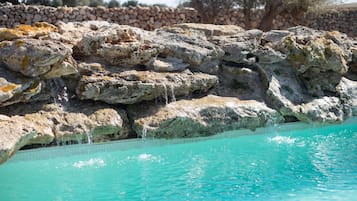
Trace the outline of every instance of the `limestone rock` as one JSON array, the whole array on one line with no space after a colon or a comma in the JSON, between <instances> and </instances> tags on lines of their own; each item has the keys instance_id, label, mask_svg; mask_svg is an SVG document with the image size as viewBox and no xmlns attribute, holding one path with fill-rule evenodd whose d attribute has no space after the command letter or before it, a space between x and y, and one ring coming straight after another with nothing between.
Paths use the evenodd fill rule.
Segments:
<instances>
[{"instance_id":1,"label":"limestone rock","mask_svg":"<svg viewBox=\"0 0 357 201\"><path fill-rule=\"evenodd\" d=\"M27 102L34 96L40 93L42 89L42 84L39 80L26 78L22 76L8 70L3 66L0 65L0 107L1 107L21 102Z\"/></svg>"},{"instance_id":2,"label":"limestone rock","mask_svg":"<svg viewBox=\"0 0 357 201\"><path fill-rule=\"evenodd\" d=\"M350 69L353 73L357 74L357 43L356 41L356 46L351 48L352 54L352 60L350 64L349 65Z\"/></svg>"},{"instance_id":3,"label":"limestone rock","mask_svg":"<svg viewBox=\"0 0 357 201\"><path fill-rule=\"evenodd\" d=\"M169 57L165 58L153 58L146 64L148 68L153 70L157 72L177 72L184 71L188 66L189 68L189 64L185 63L184 63L182 59L178 59L173 57Z\"/></svg>"},{"instance_id":4,"label":"limestone rock","mask_svg":"<svg viewBox=\"0 0 357 201\"><path fill-rule=\"evenodd\" d=\"M100 100L110 104L115 104L119 103L126 104L131 104L143 101L152 100L161 97L166 99L173 98L173 96L179 96L188 95L194 92L206 92L217 85L218 81L217 77L213 75L209 75L201 73L192 73L188 71L185 71L181 73L162 73L146 71L126 71L122 73L112 73L107 75L103 74L95 74L88 76L83 76L79 82L77 89L77 95L82 99Z\"/></svg>"},{"instance_id":5,"label":"limestone rock","mask_svg":"<svg viewBox=\"0 0 357 201\"><path fill-rule=\"evenodd\" d=\"M280 45L282 51L286 54L288 59L293 65L299 76L303 81L308 90L311 95L323 97L325 93L336 93L336 87L340 81L342 75L346 73L349 69L347 65L352 59L351 45L349 39L338 33L332 32L321 33L311 29L306 28L303 30L296 28L295 31L297 35L289 36L284 38ZM324 83L320 81L324 79Z\"/></svg>"},{"instance_id":6,"label":"limestone rock","mask_svg":"<svg viewBox=\"0 0 357 201\"><path fill-rule=\"evenodd\" d=\"M66 64L62 63L67 59L71 60L71 56L72 50L60 43L46 40L28 39L19 39L9 42L2 42L0 45L0 59L11 71L19 72L26 76L35 77L43 75L50 72L52 68L61 70L56 70L56 73L63 73L54 75L53 72L50 77L56 76L59 77L63 75L71 74L76 72L75 67L68 62Z\"/></svg>"},{"instance_id":7,"label":"limestone rock","mask_svg":"<svg viewBox=\"0 0 357 201\"><path fill-rule=\"evenodd\" d=\"M270 31L263 33L262 38L262 43L267 44L272 43L270 44L274 46L277 45L286 37L291 35L293 34L289 31L285 30L270 30Z\"/></svg>"},{"instance_id":8,"label":"limestone rock","mask_svg":"<svg viewBox=\"0 0 357 201\"><path fill-rule=\"evenodd\" d=\"M259 46L259 47L251 52L256 58L257 62L265 64L264 63L270 64L273 63L278 63L284 61L287 57L287 56L279 51L277 51L272 48L268 46Z\"/></svg>"},{"instance_id":9,"label":"limestone rock","mask_svg":"<svg viewBox=\"0 0 357 201\"><path fill-rule=\"evenodd\" d=\"M252 29L254 30L249 30L245 32L239 33L235 35L229 36L221 36L213 37L211 41L215 44L220 47L224 50L225 54L222 59L226 61L230 61L238 63L252 63L248 60L254 56L252 52L259 47L260 43L260 39L263 33L262 31Z\"/></svg>"},{"instance_id":10,"label":"limestone rock","mask_svg":"<svg viewBox=\"0 0 357 201\"><path fill-rule=\"evenodd\" d=\"M343 77L337 88L337 89L341 96L340 98L342 103L344 103L345 104L347 109L345 110L351 110L351 114L354 116L357 116L357 81L350 80L346 78Z\"/></svg>"},{"instance_id":11,"label":"limestone rock","mask_svg":"<svg viewBox=\"0 0 357 201\"><path fill-rule=\"evenodd\" d=\"M45 36L52 32L56 32L58 31L57 27L48 23L44 22L35 22L33 26L27 25L20 25L14 26L16 27L12 29L6 28L0 28L0 42L3 41L8 41L17 39L22 38L37 38Z\"/></svg>"},{"instance_id":12,"label":"limestone rock","mask_svg":"<svg viewBox=\"0 0 357 201\"><path fill-rule=\"evenodd\" d=\"M284 116L292 116L301 121L308 122L332 123L333 122L343 122L345 115L344 108L340 101L337 97L333 97L325 96L318 98L311 96L305 88L302 82L296 74L293 67L287 62L276 64L260 65L262 75L267 89L266 94L267 100Z\"/></svg>"},{"instance_id":13,"label":"limestone rock","mask_svg":"<svg viewBox=\"0 0 357 201\"><path fill-rule=\"evenodd\" d=\"M325 97L313 99L311 102L308 102L295 106L295 112L295 117L301 121L311 123L339 123L344 121L345 119L346 114L345 113L344 108L339 98L335 97L331 97L323 96Z\"/></svg>"},{"instance_id":14,"label":"limestone rock","mask_svg":"<svg viewBox=\"0 0 357 201\"><path fill-rule=\"evenodd\" d=\"M233 35L246 31L243 28L235 25L215 25L211 24L191 23L183 23L181 24L177 24L170 27L177 27L188 30L196 30L204 32L207 38L209 38L214 36Z\"/></svg>"},{"instance_id":15,"label":"limestone rock","mask_svg":"<svg viewBox=\"0 0 357 201\"><path fill-rule=\"evenodd\" d=\"M22 118L15 117L11 118L7 116L3 115L0 115L0 131L1 129L0 136L0 164L4 162L14 154L15 152L28 143L28 142L36 133L31 126L31 122L24 121Z\"/></svg>"},{"instance_id":16,"label":"limestone rock","mask_svg":"<svg viewBox=\"0 0 357 201\"><path fill-rule=\"evenodd\" d=\"M219 85L216 89L216 94L220 96L229 97L236 97L242 100L257 100L263 102L264 98L264 94L265 90L258 71L254 66L246 65L239 65L235 63L224 63L220 68L217 75L218 75L220 81Z\"/></svg>"},{"instance_id":17,"label":"limestone rock","mask_svg":"<svg viewBox=\"0 0 357 201\"><path fill-rule=\"evenodd\" d=\"M124 111L102 104L72 102L72 104L65 106L58 104L45 104L41 103L36 105L20 105L14 106L8 111L2 111L2 113L6 113L11 119L15 117L29 123L32 129L36 134L23 145L33 145L31 144L47 145L53 143L63 144L75 142L76 143L88 142L88 138L91 138L93 142L107 141L110 140L126 138L129 133L129 129L128 120ZM21 116L11 116L15 114L20 114Z\"/></svg>"},{"instance_id":18,"label":"limestone rock","mask_svg":"<svg viewBox=\"0 0 357 201\"><path fill-rule=\"evenodd\" d=\"M308 41L313 39L319 36L324 34L324 31L317 30L304 26L294 26L296 27L291 27L286 30L290 32L294 34L293 35L297 36L299 41Z\"/></svg>"},{"instance_id":19,"label":"limestone rock","mask_svg":"<svg viewBox=\"0 0 357 201\"><path fill-rule=\"evenodd\" d=\"M95 73L102 73L106 71L105 68L105 66L99 63L91 62L92 63L80 62L78 65L78 70L80 74L89 75Z\"/></svg>"},{"instance_id":20,"label":"limestone rock","mask_svg":"<svg viewBox=\"0 0 357 201\"><path fill-rule=\"evenodd\" d=\"M75 54L83 57L90 56L97 56L110 64L114 65L118 65L126 67L131 67L137 65L143 65L158 55L162 51L162 47L148 42L144 40L148 33L143 30L128 26L124 25L116 25L112 24L111 26L103 27L98 28L98 30L87 32L83 37L81 41L76 44L75 49Z\"/></svg>"},{"instance_id":21,"label":"limestone rock","mask_svg":"<svg viewBox=\"0 0 357 201\"><path fill-rule=\"evenodd\" d=\"M206 136L227 130L240 129L246 128L254 130L256 128L276 124L283 120L282 116L276 111L269 108L263 103L252 100L246 101L242 101L236 98L222 97L210 95L203 98L190 100L182 100L171 103L165 106L152 105L143 107L137 106L129 108L131 117L134 121L134 129L140 137L145 132L146 137L162 137L166 138L179 137L183 137Z\"/></svg>"},{"instance_id":22,"label":"limestone rock","mask_svg":"<svg viewBox=\"0 0 357 201\"><path fill-rule=\"evenodd\" d=\"M293 37L287 37L282 45L285 49L288 55L289 60L295 64L299 73L305 73L308 69L313 68L317 68L321 72L331 71L339 73L346 73L348 70L347 63L346 59L350 57L351 52L346 52L340 47L331 40L321 37L316 38L309 41L304 44L303 41L299 42L298 36Z\"/></svg>"},{"instance_id":23,"label":"limestone rock","mask_svg":"<svg viewBox=\"0 0 357 201\"><path fill-rule=\"evenodd\" d=\"M198 69L202 66L208 63L217 61L224 55L224 51L219 47L209 42L203 32L195 30L188 30L177 27L172 29L160 29L156 31L156 35L153 36L152 43L165 47L160 54L166 57L175 57L182 60L186 63L190 64L194 68Z\"/></svg>"},{"instance_id":24,"label":"limestone rock","mask_svg":"<svg viewBox=\"0 0 357 201\"><path fill-rule=\"evenodd\" d=\"M82 40L84 35L89 32L91 31L95 31L103 27L107 27L110 26L110 23L105 21L86 21L82 22L70 22L66 23L62 22L58 22L56 25L58 28L58 34L56 33L51 35L50 33L49 38L61 41L62 42L67 44L71 44L71 46L75 46L78 42Z\"/></svg>"}]
</instances>

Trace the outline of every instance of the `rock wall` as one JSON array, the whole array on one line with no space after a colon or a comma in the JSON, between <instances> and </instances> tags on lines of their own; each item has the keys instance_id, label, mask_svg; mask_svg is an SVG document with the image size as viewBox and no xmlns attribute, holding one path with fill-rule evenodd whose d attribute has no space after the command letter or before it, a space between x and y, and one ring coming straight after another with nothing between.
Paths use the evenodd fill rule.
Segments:
<instances>
[{"instance_id":1,"label":"rock wall","mask_svg":"<svg viewBox=\"0 0 357 201\"><path fill-rule=\"evenodd\" d=\"M201 23L198 13L194 9L188 8L182 8L178 9L172 8L150 7L129 7L111 8L99 7L95 8L87 7L61 7L57 8L41 6L28 6L23 4L19 5L1 4L0 9L0 26L9 27L13 27L18 24L31 24L42 21L54 24L58 21L68 22L92 20L101 20L120 24L133 26L148 30L152 30L164 26L168 26L181 23ZM279 16L274 20L274 25L271 29L285 29L292 26L303 25L322 30L337 30L345 33L352 37L357 37L357 10L355 6L354 8L342 8L337 10L333 9L322 13L312 13L302 17L298 21L291 16L287 15ZM244 22L244 16L242 11L238 10L233 10L227 13L221 13L217 18L215 24L230 24L245 27ZM256 28L262 16L262 12L258 10L253 16L251 20L251 28Z\"/></svg>"},{"instance_id":2,"label":"rock wall","mask_svg":"<svg viewBox=\"0 0 357 201\"><path fill-rule=\"evenodd\" d=\"M357 116L357 41L350 38L345 34L335 31L319 31L303 26L292 27L286 30L274 30L267 32L255 29L245 30L239 26L184 23L149 31L134 27L101 21L88 21L84 22L58 22L56 26L43 22L0 29L0 164L23 146L44 146L88 142L98 142L135 137L159 137L168 138L202 136L212 135L218 132L236 129L254 129L289 121L301 121L311 123L339 123L352 116Z\"/></svg>"},{"instance_id":3,"label":"rock wall","mask_svg":"<svg viewBox=\"0 0 357 201\"><path fill-rule=\"evenodd\" d=\"M94 7L62 7L56 8L44 6L29 6L22 4L18 5L4 4L0 4L0 26L12 27L18 24L31 24L42 21L54 24L58 21L68 22L94 20L101 20L121 24L129 25L149 30L153 30L153 29L174 24L186 22L198 22L199 18L196 11L193 9L187 8L181 9L154 7L122 7L116 8Z\"/></svg>"}]
</instances>

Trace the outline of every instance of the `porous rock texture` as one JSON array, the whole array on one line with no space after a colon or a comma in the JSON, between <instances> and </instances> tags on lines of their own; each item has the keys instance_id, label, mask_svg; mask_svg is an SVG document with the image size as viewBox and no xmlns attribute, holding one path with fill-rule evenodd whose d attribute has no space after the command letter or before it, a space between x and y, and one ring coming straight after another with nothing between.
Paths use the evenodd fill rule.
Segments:
<instances>
[{"instance_id":1,"label":"porous rock texture","mask_svg":"<svg viewBox=\"0 0 357 201\"><path fill-rule=\"evenodd\" d=\"M357 42L343 34L335 31L320 31L300 26L284 30L275 30L264 32L256 29L248 30L235 26L196 24L180 24L151 31L147 31L137 28L100 21L86 21L65 23L61 22L56 25L38 23L33 26L21 25L11 29L0 29L0 150L0 163L6 160L21 147L33 147L85 142L90 141L97 142L135 137L161 137L165 138L180 137L206 136L222 131L245 128L253 130L257 128L288 121L301 121L311 123L338 123L353 115L357 115Z\"/></svg>"},{"instance_id":2,"label":"porous rock texture","mask_svg":"<svg viewBox=\"0 0 357 201\"><path fill-rule=\"evenodd\" d=\"M277 111L267 107L264 103L253 100L243 101L237 98L209 95L203 98L188 100L181 100L159 107L156 105L134 105L129 110L134 119L134 130L141 136L146 135L146 137L163 137L167 138L188 137L213 135L215 133L230 130L245 128L253 130L257 128L277 124L283 121L283 117Z\"/></svg>"}]
</instances>

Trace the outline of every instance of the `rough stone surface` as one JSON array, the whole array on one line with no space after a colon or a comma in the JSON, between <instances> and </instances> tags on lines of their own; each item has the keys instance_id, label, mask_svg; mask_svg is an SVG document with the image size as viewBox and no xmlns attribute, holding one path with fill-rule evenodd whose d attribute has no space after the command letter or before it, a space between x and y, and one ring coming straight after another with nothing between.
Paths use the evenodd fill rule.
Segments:
<instances>
[{"instance_id":1,"label":"rough stone surface","mask_svg":"<svg viewBox=\"0 0 357 201\"><path fill-rule=\"evenodd\" d=\"M32 127L31 129L31 122L29 122L25 121L21 118L16 117L12 118L9 117L4 115L0 115L0 131L1 129L0 136L0 164L4 162L10 157L18 150L22 147L27 144L27 143L36 133Z\"/></svg>"},{"instance_id":2,"label":"rough stone surface","mask_svg":"<svg viewBox=\"0 0 357 201\"><path fill-rule=\"evenodd\" d=\"M217 36L212 38L212 42L223 49L225 53L224 57L223 55L223 60L228 61L230 61L238 63L252 63L248 60L255 55L251 53L256 49L257 49L260 43L260 39L263 33L262 31L258 30L248 30L248 31L236 34L237 35L227 36Z\"/></svg>"},{"instance_id":3,"label":"rough stone surface","mask_svg":"<svg viewBox=\"0 0 357 201\"><path fill-rule=\"evenodd\" d=\"M57 31L57 27L51 24L50 24L43 22L38 22L33 25L34 26L26 25L18 25L14 28L0 28L0 42L3 41L9 41L21 38L36 38L43 37L47 35L51 32L55 32Z\"/></svg>"},{"instance_id":4,"label":"rough stone surface","mask_svg":"<svg viewBox=\"0 0 357 201\"><path fill-rule=\"evenodd\" d=\"M253 130L257 128L271 125L279 123L283 120L282 116L276 111L269 108L263 103L251 100L249 101L242 101L236 98L221 97L210 95L200 99L184 100L171 103L165 106L159 107L157 105L143 106L145 107L136 106L129 110L132 119L134 119L134 129L141 137L145 131L146 137L172 138L181 137L206 136L227 130L247 128Z\"/></svg>"},{"instance_id":5,"label":"rough stone surface","mask_svg":"<svg viewBox=\"0 0 357 201\"><path fill-rule=\"evenodd\" d=\"M185 63L184 63L182 59L178 59L173 57L168 57L166 58L154 58L149 61L146 65L148 68L158 72L173 72L182 71L189 67L189 64Z\"/></svg>"},{"instance_id":6,"label":"rough stone surface","mask_svg":"<svg viewBox=\"0 0 357 201\"><path fill-rule=\"evenodd\" d=\"M185 29L192 30L196 30L204 32L207 38L208 37L209 38L215 36L230 35L234 35L241 32L242 32L246 31L241 27L234 25L217 25L209 24L191 23L184 23L180 24L177 24L170 27L179 27Z\"/></svg>"},{"instance_id":7,"label":"rough stone surface","mask_svg":"<svg viewBox=\"0 0 357 201\"><path fill-rule=\"evenodd\" d=\"M21 73L26 76L32 77L36 77L48 73L52 70L56 69L56 74L52 73L50 77L56 76L59 77L65 75L76 73L76 68L72 62L71 55L72 51L62 44L57 42L53 42L48 40L26 39L19 39L12 41L5 41L0 43L0 59L10 70ZM66 59L71 61L65 61Z\"/></svg>"},{"instance_id":8,"label":"rough stone surface","mask_svg":"<svg viewBox=\"0 0 357 201\"><path fill-rule=\"evenodd\" d=\"M189 95L195 92L206 92L218 84L218 77L213 75L209 75L201 73L191 73L189 70L182 73L161 73L145 71L127 71L122 73L104 75L102 74L94 74L90 76L83 76L78 84L77 91L78 96L82 99L100 100L112 104L118 103L127 104L131 104L143 101L152 100L161 97L167 100L176 96L180 96Z\"/></svg>"},{"instance_id":9,"label":"rough stone surface","mask_svg":"<svg viewBox=\"0 0 357 201\"><path fill-rule=\"evenodd\" d=\"M350 109L353 116L357 116L357 81L350 80L346 78L342 78L341 81L338 86L337 89L341 96L341 102L343 102L346 106L347 113Z\"/></svg>"},{"instance_id":10,"label":"rough stone surface","mask_svg":"<svg viewBox=\"0 0 357 201\"><path fill-rule=\"evenodd\" d=\"M158 55L162 50L162 46L153 44L148 42L144 40L149 33L139 29L123 25L115 25L111 24L113 25L99 27L95 30L89 32L84 35L81 41L77 43L76 50L79 50L75 54L79 55L88 56L98 56L110 64L114 65L118 65L126 67L129 67L137 65L143 65Z\"/></svg>"},{"instance_id":11,"label":"rough stone surface","mask_svg":"<svg viewBox=\"0 0 357 201\"><path fill-rule=\"evenodd\" d=\"M210 62L214 62L220 59L224 55L224 51L219 47L209 42L203 32L191 29L185 29L178 27L171 27L158 30L152 40L153 43L165 47L161 53L161 55L168 57L175 57L182 60L186 63L197 69L205 65L209 65Z\"/></svg>"},{"instance_id":12,"label":"rough stone surface","mask_svg":"<svg viewBox=\"0 0 357 201\"><path fill-rule=\"evenodd\" d=\"M40 93L42 88L42 84L39 80L27 78L23 76L18 75L15 73L7 70L5 66L0 65L0 106L5 106L10 105L21 102L26 102L30 100L34 96Z\"/></svg>"},{"instance_id":13,"label":"rough stone surface","mask_svg":"<svg viewBox=\"0 0 357 201\"><path fill-rule=\"evenodd\" d=\"M217 75L218 75L220 81L219 85L216 89L216 93L218 96L231 97L236 97L242 100L253 100L264 101L264 92L265 94L263 83L262 83L260 74L257 69L253 66L249 65L238 65L235 63L224 63L220 68Z\"/></svg>"},{"instance_id":14,"label":"rough stone surface","mask_svg":"<svg viewBox=\"0 0 357 201\"><path fill-rule=\"evenodd\" d=\"M0 41L0 132L0 161L4 161L18 149L24 146L31 147L87 142L89 138L94 142L142 136L161 137L189 137L210 135L221 131L244 128L253 129L285 121L302 121L312 123L338 123L353 115L357 115L357 75L355 67L357 62L357 42L344 34L334 31L320 31L300 26L284 30L276 30L264 32L254 29L245 31L239 27L218 25L183 24L162 28L151 32L132 27L105 22L91 21L80 23L57 23L56 27L46 24L43 29L35 26L19 26L12 30L18 30L17 35L3 35L4 41ZM62 15L69 15L65 11L79 8L64 8ZM31 17L39 21L40 13ZM126 112L130 113L130 118L126 118ZM28 33L18 31L28 29ZM3 28L0 33L6 33ZM90 18L97 19L95 15Z\"/></svg>"},{"instance_id":15,"label":"rough stone surface","mask_svg":"<svg viewBox=\"0 0 357 201\"><path fill-rule=\"evenodd\" d=\"M340 101L337 97L324 96L320 98L313 98L304 87L302 82L295 73L290 63L281 63L280 64L268 65L260 65L264 81L267 89L266 94L267 99L283 116L292 116L301 121L313 123L311 122L327 123L342 122L346 115L344 111L344 108Z\"/></svg>"},{"instance_id":16,"label":"rough stone surface","mask_svg":"<svg viewBox=\"0 0 357 201\"><path fill-rule=\"evenodd\" d=\"M2 109L1 113L4 113L8 115L10 119L16 118L30 123L31 127L36 133L33 138L30 138L24 145L29 145L34 144L45 145L53 143L59 144L76 143L88 142L88 139L91 138L92 142L97 142L118 139L122 139L127 137L129 133L129 129L128 120L124 111L107 105L101 104L72 102L66 106L59 104L50 104L42 103L35 105L23 105L13 106L6 109Z\"/></svg>"}]
</instances>

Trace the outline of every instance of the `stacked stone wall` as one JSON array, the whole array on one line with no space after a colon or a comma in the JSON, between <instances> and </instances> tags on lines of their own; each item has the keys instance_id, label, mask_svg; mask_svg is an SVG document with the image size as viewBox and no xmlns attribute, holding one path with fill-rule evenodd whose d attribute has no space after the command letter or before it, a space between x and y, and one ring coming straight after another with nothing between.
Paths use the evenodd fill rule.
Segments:
<instances>
[{"instance_id":1,"label":"stacked stone wall","mask_svg":"<svg viewBox=\"0 0 357 201\"><path fill-rule=\"evenodd\" d=\"M191 8L165 8L153 6L154 7L126 7L112 8L98 7L94 8L90 7L60 7L56 8L43 6L13 5L7 3L5 4L0 4L0 27L13 27L18 24L32 24L36 22L43 21L54 24L58 21L70 22L73 21L102 20L115 23L130 25L148 30L152 30L163 26L167 26L180 23L200 23L201 19L197 11ZM273 29L283 29L301 24L317 29L326 30L337 30L346 33L351 36L357 37L357 7L352 8L334 9L320 13L311 13L301 17L299 20L288 15L278 16L274 21ZM233 24L245 27L244 20L244 15L242 11L238 10L233 10L227 13L221 13L216 19L216 24ZM262 11L256 10L251 20L250 28L256 28L263 15Z\"/></svg>"}]
</instances>

